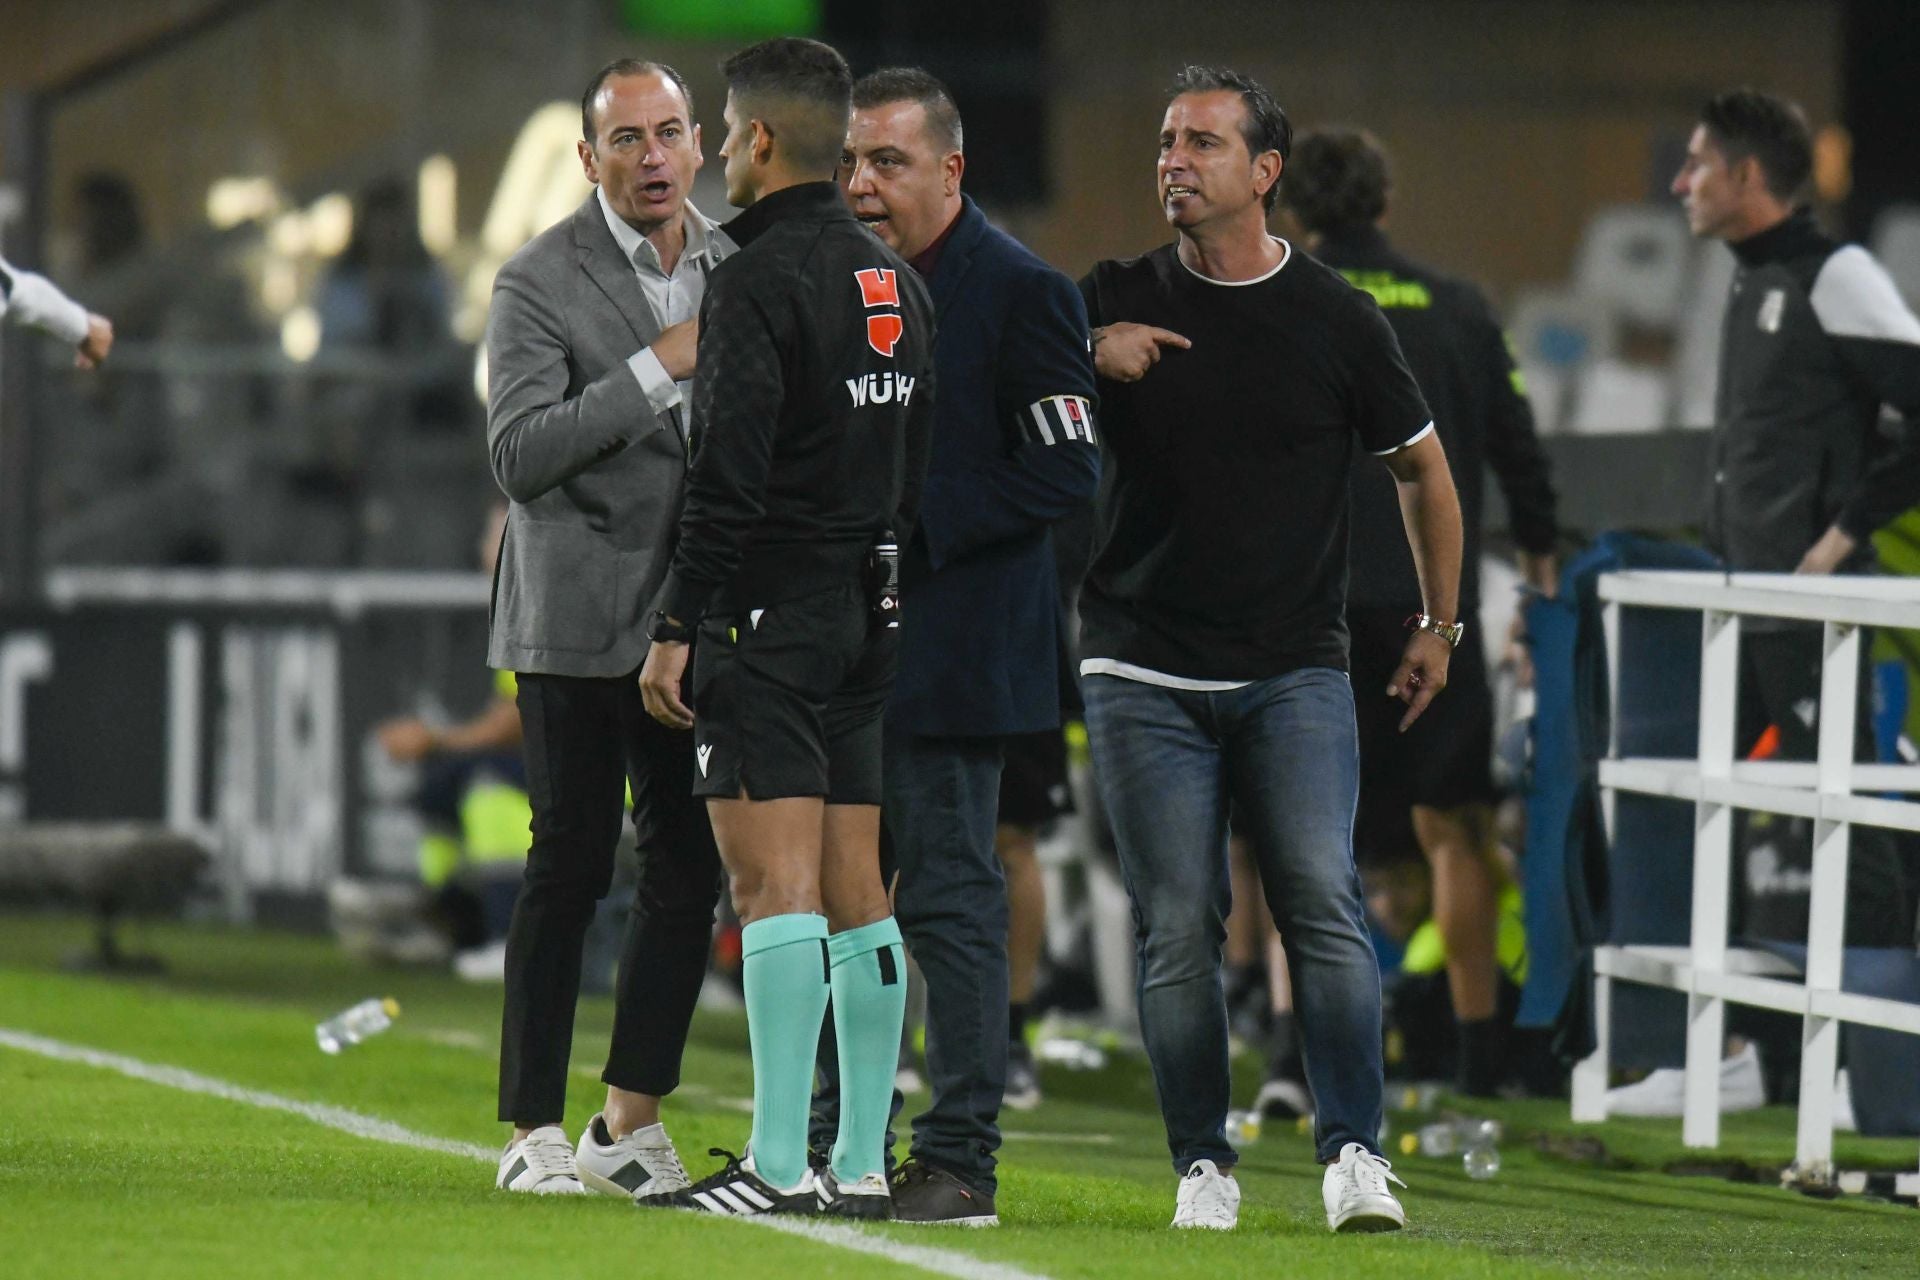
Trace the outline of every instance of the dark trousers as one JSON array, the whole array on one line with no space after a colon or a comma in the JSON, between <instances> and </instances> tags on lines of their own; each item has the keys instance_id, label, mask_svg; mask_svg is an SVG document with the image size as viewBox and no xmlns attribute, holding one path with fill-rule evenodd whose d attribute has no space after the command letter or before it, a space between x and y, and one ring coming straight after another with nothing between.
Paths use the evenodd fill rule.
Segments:
<instances>
[{"instance_id":1,"label":"dark trousers","mask_svg":"<svg viewBox=\"0 0 1920 1280\"><path fill-rule=\"evenodd\" d=\"M927 986L926 1055L932 1103L913 1123L912 1155L990 1193L996 1190L994 1154L1001 1142L997 1121L1004 1093L1009 1039L1008 906L1005 878L994 847L1003 752L1000 738L922 738L888 726L884 741L884 818L899 871L895 916Z\"/></svg>"},{"instance_id":2,"label":"dark trousers","mask_svg":"<svg viewBox=\"0 0 1920 1280\"><path fill-rule=\"evenodd\" d=\"M723 876L705 807L692 797L693 734L664 727L646 714L634 676L606 679L525 674L518 679L533 840L508 936L498 1118L528 1128L563 1119L569 1054L581 977L583 941L598 901L609 891L622 818L624 785L630 783L641 870L615 989L615 1020L603 1081L623 1090L661 1096L677 1087L687 1034L705 971Z\"/></svg>"},{"instance_id":3,"label":"dark trousers","mask_svg":"<svg viewBox=\"0 0 1920 1280\"><path fill-rule=\"evenodd\" d=\"M1822 631L1818 625L1780 630L1744 631L1741 636L1741 677L1736 752L1746 754L1769 723L1780 730L1777 760L1813 761L1818 747L1817 708L1821 685ZM1910 945L1914 931L1914 913L1901 836L1889 829L1855 825L1850 838L1845 935L1848 946L1891 947ZM1806 893L1760 895L1753 891L1757 874L1752 866L1742 868L1749 899L1736 916L1738 930L1754 938L1803 942L1806 938L1808 899ZM1812 873L1811 825L1769 818L1769 826L1798 830L1766 845L1779 860L1776 873ZM1855 719L1855 760L1873 761L1871 635L1861 637L1862 662ZM1742 860L1750 859L1754 850L1746 849Z\"/></svg>"}]
</instances>

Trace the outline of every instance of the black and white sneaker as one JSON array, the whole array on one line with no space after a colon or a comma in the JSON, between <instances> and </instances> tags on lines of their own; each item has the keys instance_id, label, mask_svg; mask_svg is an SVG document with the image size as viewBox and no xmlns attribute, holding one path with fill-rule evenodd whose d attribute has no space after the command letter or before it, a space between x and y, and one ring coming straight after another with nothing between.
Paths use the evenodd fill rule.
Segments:
<instances>
[{"instance_id":1,"label":"black and white sneaker","mask_svg":"<svg viewBox=\"0 0 1920 1280\"><path fill-rule=\"evenodd\" d=\"M1014 1039L1009 1046L1003 1105L1011 1109L1024 1112L1036 1109L1042 1101L1040 1082L1031 1049L1024 1039Z\"/></svg>"},{"instance_id":2,"label":"black and white sneaker","mask_svg":"<svg viewBox=\"0 0 1920 1280\"><path fill-rule=\"evenodd\" d=\"M671 1192L635 1197L635 1203L639 1206L686 1209L728 1216L755 1216L765 1214L814 1214L820 1209L815 1174L806 1169L799 1184L789 1189L776 1188L759 1176L754 1169L750 1152L744 1159L720 1148L711 1148L708 1154L726 1158L726 1164L717 1172L685 1188Z\"/></svg>"},{"instance_id":3,"label":"black and white sneaker","mask_svg":"<svg viewBox=\"0 0 1920 1280\"><path fill-rule=\"evenodd\" d=\"M613 1140L601 1114L596 1114L588 1123L576 1150L577 1176L586 1187L604 1194L625 1197L636 1197L669 1193L686 1188L691 1182L663 1125L655 1124Z\"/></svg>"},{"instance_id":4,"label":"black and white sneaker","mask_svg":"<svg viewBox=\"0 0 1920 1280\"><path fill-rule=\"evenodd\" d=\"M497 1170L496 1186L504 1191L544 1195L575 1195L588 1194L578 1177L573 1146L560 1126L552 1125L535 1129L525 1138L509 1142L502 1153Z\"/></svg>"},{"instance_id":5,"label":"black and white sneaker","mask_svg":"<svg viewBox=\"0 0 1920 1280\"><path fill-rule=\"evenodd\" d=\"M869 1174L855 1181L843 1182L834 1174L830 1165L814 1172L820 1212L824 1215L866 1220L887 1220L893 1218L893 1203L887 1179L883 1174Z\"/></svg>"}]
</instances>

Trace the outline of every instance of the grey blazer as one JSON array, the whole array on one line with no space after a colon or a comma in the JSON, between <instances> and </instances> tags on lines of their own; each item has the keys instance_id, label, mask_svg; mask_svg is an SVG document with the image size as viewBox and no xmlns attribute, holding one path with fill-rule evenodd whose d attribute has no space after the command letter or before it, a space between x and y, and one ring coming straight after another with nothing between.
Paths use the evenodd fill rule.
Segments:
<instances>
[{"instance_id":1,"label":"grey blazer","mask_svg":"<svg viewBox=\"0 0 1920 1280\"><path fill-rule=\"evenodd\" d=\"M496 274L488 328L488 446L493 476L511 502L493 587L488 662L493 668L579 677L619 677L635 672L646 654L645 613L666 572L681 504L687 461L685 409L656 414L626 360L659 336L660 321L606 223L596 192L574 214L528 242ZM723 233L688 204L709 234L709 266L734 249Z\"/></svg>"}]
</instances>

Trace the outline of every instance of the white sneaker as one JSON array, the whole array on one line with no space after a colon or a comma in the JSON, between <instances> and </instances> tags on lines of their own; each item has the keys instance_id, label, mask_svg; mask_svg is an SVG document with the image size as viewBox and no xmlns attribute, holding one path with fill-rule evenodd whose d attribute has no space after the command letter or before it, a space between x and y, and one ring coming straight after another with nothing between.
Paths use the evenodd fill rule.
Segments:
<instances>
[{"instance_id":1,"label":"white sneaker","mask_svg":"<svg viewBox=\"0 0 1920 1280\"><path fill-rule=\"evenodd\" d=\"M587 1193L577 1174L574 1150L563 1129L554 1124L533 1130L526 1138L508 1143L501 1157L495 1185L502 1190L535 1194L579 1195Z\"/></svg>"},{"instance_id":2,"label":"white sneaker","mask_svg":"<svg viewBox=\"0 0 1920 1280\"><path fill-rule=\"evenodd\" d=\"M1369 1152L1360 1143L1350 1142L1342 1148L1338 1160L1327 1167L1323 1180L1323 1200L1329 1227L1336 1232L1380 1232L1403 1229L1406 1224L1405 1211L1388 1187L1389 1181L1404 1188L1406 1184L1394 1173L1388 1160Z\"/></svg>"},{"instance_id":3,"label":"white sneaker","mask_svg":"<svg viewBox=\"0 0 1920 1280\"><path fill-rule=\"evenodd\" d=\"M474 983L505 983L505 969L506 945L504 939L456 953L453 958L454 972L461 980Z\"/></svg>"},{"instance_id":4,"label":"white sneaker","mask_svg":"<svg viewBox=\"0 0 1920 1280\"><path fill-rule=\"evenodd\" d=\"M1610 1116L1632 1117L1677 1118L1684 1114L1685 1074L1682 1069L1668 1068L1654 1071L1638 1083L1609 1090L1606 1096L1606 1111ZM1764 1084L1756 1046L1749 1044L1735 1055L1720 1062L1720 1112L1728 1114L1756 1110L1765 1104Z\"/></svg>"},{"instance_id":5,"label":"white sneaker","mask_svg":"<svg viewBox=\"0 0 1920 1280\"><path fill-rule=\"evenodd\" d=\"M1837 1071L1832 1117L1835 1132L1859 1132L1851 1095L1849 1072L1845 1067Z\"/></svg>"},{"instance_id":6,"label":"white sneaker","mask_svg":"<svg viewBox=\"0 0 1920 1280\"><path fill-rule=\"evenodd\" d=\"M1179 1183L1176 1211L1171 1223L1174 1228L1192 1229L1233 1230L1237 1224L1240 1190L1235 1179L1219 1170L1212 1160L1199 1160L1194 1162Z\"/></svg>"},{"instance_id":7,"label":"white sneaker","mask_svg":"<svg viewBox=\"0 0 1920 1280\"><path fill-rule=\"evenodd\" d=\"M691 1185L689 1178L663 1125L657 1123L613 1140L601 1114L596 1114L588 1123L575 1153L578 1178L587 1188L608 1195L631 1198L677 1191Z\"/></svg>"}]
</instances>

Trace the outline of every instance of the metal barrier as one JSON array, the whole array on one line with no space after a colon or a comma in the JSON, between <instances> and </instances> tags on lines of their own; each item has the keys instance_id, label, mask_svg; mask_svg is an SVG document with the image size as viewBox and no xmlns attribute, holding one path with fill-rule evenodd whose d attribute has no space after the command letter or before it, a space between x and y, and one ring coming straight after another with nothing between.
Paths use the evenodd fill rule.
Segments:
<instances>
[{"instance_id":1,"label":"metal barrier","mask_svg":"<svg viewBox=\"0 0 1920 1280\"><path fill-rule=\"evenodd\" d=\"M1920 793L1920 766L1860 764L1853 760L1863 627L1920 628L1920 583L1905 579L1635 571L1601 577L1611 699L1617 712L1620 680L1620 614L1624 606L1692 610L1704 614L1697 759L1620 758L1617 715L1609 717L1613 739L1598 773L1608 837L1613 837L1616 795L1625 792L1691 801L1695 808L1690 946L1600 946L1595 950L1597 1049L1573 1070L1572 1119L1590 1123L1605 1120L1611 984L1620 980L1684 992L1687 1000L1683 1141L1689 1147L1717 1147L1719 1140L1719 1084L1727 1002L1800 1014L1805 1022L1794 1170L1804 1179L1824 1182L1832 1178L1834 1087L1840 1026L1849 1023L1920 1035L1920 1005L1841 991L1849 843L1854 824L1920 832L1920 802L1867 793ZM1744 617L1793 619L1825 626L1817 756L1814 762L1735 761L1740 619ZM1734 810L1806 817L1815 823L1810 917L1804 980L1772 953L1728 947ZM1900 1176L1900 1194L1920 1194L1920 1173Z\"/></svg>"}]
</instances>

